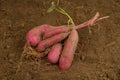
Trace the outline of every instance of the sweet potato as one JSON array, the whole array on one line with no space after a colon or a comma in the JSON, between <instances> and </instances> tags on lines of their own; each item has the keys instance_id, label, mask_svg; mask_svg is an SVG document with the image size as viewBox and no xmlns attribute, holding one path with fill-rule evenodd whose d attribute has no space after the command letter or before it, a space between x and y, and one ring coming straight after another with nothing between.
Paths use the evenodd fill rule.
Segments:
<instances>
[{"instance_id":1,"label":"sweet potato","mask_svg":"<svg viewBox=\"0 0 120 80\"><path fill-rule=\"evenodd\" d=\"M67 37L69 33L62 33L57 35L56 35L47 39L40 42L37 47L37 50L41 52L42 51L43 51L47 48L63 40Z\"/></svg>"},{"instance_id":2,"label":"sweet potato","mask_svg":"<svg viewBox=\"0 0 120 80\"><path fill-rule=\"evenodd\" d=\"M49 62L53 63L57 63L59 59L62 49L62 44L58 43L58 44L53 45L51 50L48 54L47 59L48 57Z\"/></svg>"},{"instance_id":3,"label":"sweet potato","mask_svg":"<svg viewBox=\"0 0 120 80\"><path fill-rule=\"evenodd\" d=\"M64 45L64 46L59 62L59 68L63 70L69 69L70 65L71 66L73 59L75 51L77 46L78 40L78 34L76 30L74 29L73 29L70 34Z\"/></svg>"},{"instance_id":4,"label":"sweet potato","mask_svg":"<svg viewBox=\"0 0 120 80\"><path fill-rule=\"evenodd\" d=\"M60 27L55 27L55 28L44 33L43 38L45 39L58 34L61 33L68 32L69 28L65 26L58 26Z\"/></svg>"},{"instance_id":5,"label":"sweet potato","mask_svg":"<svg viewBox=\"0 0 120 80\"><path fill-rule=\"evenodd\" d=\"M42 39L42 37L41 37L43 33L49 30L53 29L53 27L49 25L42 25L37 27L36 27L30 30L27 35L26 37L27 43L31 45L32 46L36 46Z\"/></svg>"}]
</instances>

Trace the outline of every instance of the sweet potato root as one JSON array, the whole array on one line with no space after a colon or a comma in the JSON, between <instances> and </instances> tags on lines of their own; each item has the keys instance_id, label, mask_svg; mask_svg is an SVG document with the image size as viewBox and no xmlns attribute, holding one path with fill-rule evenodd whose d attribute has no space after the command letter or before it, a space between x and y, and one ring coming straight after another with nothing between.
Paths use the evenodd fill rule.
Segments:
<instances>
[{"instance_id":1,"label":"sweet potato root","mask_svg":"<svg viewBox=\"0 0 120 80\"><path fill-rule=\"evenodd\" d=\"M78 40L78 34L76 30L74 29L73 29L70 34L64 45L64 46L59 62L59 68L63 70L69 69L70 65L71 66L73 59L75 51L77 46Z\"/></svg>"},{"instance_id":2,"label":"sweet potato root","mask_svg":"<svg viewBox=\"0 0 120 80\"><path fill-rule=\"evenodd\" d=\"M59 59L60 55L62 51L62 44L59 43L54 45L53 46L51 50L48 54L47 59L48 57L49 62L53 63L57 63Z\"/></svg>"},{"instance_id":3,"label":"sweet potato root","mask_svg":"<svg viewBox=\"0 0 120 80\"><path fill-rule=\"evenodd\" d=\"M47 39L40 42L37 47L37 50L41 52L42 51L43 51L47 48L63 40L67 37L69 33L62 33L57 35L56 35Z\"/></svg>"}]
</instances>

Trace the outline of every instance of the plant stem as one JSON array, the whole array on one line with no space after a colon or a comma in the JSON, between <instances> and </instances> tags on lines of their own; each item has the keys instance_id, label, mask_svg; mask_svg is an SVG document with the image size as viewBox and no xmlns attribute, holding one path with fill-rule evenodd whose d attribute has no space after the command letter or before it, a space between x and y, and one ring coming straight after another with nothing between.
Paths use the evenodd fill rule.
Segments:
<instances>
[{"instance_id":1,"label":"plant stem","mask_svg":"<svg viewBox=\"0 0 120 80\"><path fill-rule=\"evenodd\" d=\"M72 18L71 17L66 11L59 7L56 7L55 10L59 12L68 17L69 20L67 21L69 21L68 23L69 25L69 22L74 26L75 26L75 24Z\"/></svg>"},{"instance_id":2,"label":"plant stem","mask_svg":"<svg viewBox=\"0 0 120 80\"><path fill-rule=\"evenodd\" d=\"M53 1L51 4L51 7L46 11L49 12L53 12L51 11L55 10L60 13L68 17L68 24L69 26L71 22L72 26L75 26L75 24L73 20L69 14L63 9L60 7L59 6L59 0L58 1L56 5Z\"/></svg>"}]
</instances>

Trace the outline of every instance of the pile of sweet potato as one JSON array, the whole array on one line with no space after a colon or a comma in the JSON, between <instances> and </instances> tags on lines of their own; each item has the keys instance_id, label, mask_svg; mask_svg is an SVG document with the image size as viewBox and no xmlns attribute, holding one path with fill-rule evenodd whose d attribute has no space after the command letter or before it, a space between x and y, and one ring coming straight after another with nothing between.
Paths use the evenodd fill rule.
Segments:
<instances>
[{"instance_id":1,"label":"pile of sweet potato","mask_svg":"<svg viewBox=\"0 0 120 80\"><path fill-rule=\"evenodd\" d=\"M56 26L56 27L49 25L43 25L36 27L32 29L28 32L26 37L27 43L28 45L29 43L29 47L31 47L40 53L37 54L41 54L45 52L48 48L51 50L47 51L47 52L46 56L47 56L49 62L52 63L59 63L59 68L63 70L69 69L72 63L74 56L77 46L79 39L77 30L85 27L94 25L97 21L101 20L102 18L99 17L99 13L97 12L95 16L89 20L79 25L75 26L64 25L62 26Z\"/></svg>"}]
</instances>

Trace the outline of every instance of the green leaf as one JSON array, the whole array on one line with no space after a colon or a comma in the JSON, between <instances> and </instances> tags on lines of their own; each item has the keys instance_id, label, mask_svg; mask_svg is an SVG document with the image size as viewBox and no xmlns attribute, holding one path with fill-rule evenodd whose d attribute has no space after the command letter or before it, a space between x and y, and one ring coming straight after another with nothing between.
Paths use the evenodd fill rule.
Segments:
<instances>
[{"instance_id":1,"label":"green leaf","mask_svg":"<svg viewBox=\"0 0 120 80\"><path fill-rule=\"evenodd\" d=\"M49 13L53 11L56 7L54 2L52 2L50 8L48 8L47 12Z\"/></svg>"}]
</instances>

